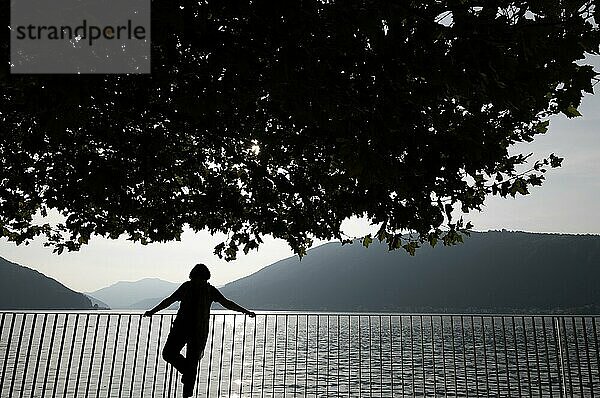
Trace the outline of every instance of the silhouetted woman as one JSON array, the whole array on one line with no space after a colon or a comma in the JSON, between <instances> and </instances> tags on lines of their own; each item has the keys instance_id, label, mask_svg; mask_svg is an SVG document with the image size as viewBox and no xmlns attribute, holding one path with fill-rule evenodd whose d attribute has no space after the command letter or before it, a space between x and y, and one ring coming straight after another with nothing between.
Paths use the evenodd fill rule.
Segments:
<instances>
[{"instance_id":1,"label":"silhouetted woman","mask_svg":"<svg viewBox=\"0 0 600 398\"><path fill-rule=\"evenodd\" d=\"M203 354L209 331L209 322L210 310L212 302L217 302L227 309L244 313L254 318L255 313L244 308L226 298L214 287L207 281L210 277L210 272L204 264L196 264L189 274L190 281L185 282L170 296L166 298L151 310L145 312L144 316L151 316L157 312L168 307L176 301L180 301L180 306L164 347L162 353L164 360L171 364L182 374L183 390L183 397L192 397L195 382L198 363ZM186 358L180 352L186 344Z\"/></svg>"}]
</instances>

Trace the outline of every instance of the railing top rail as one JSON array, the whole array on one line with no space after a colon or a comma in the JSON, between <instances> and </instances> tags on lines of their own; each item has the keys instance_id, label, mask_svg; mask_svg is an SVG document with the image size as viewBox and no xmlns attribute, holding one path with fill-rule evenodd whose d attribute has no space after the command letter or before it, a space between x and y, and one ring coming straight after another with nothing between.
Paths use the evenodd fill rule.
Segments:
<instances>
[{"instance_id":1,"label":"railing top rail","mask_svg":"<svg viewBox=\"0 0 600 398\"><path fill-rule=\"evenodd\" d=\"M588 314L562 313L558 314L546 313L460 313L453 312L451 313L431 312L336 312L320 311L265 311L255 310L256 316L297 316L351 316L355 317L378 316L396 316L408 317L412 316L441 317L481 317L485 318L500 317L527 317L562 318L575 317L596 318L600 317L600 314ZM0 314L85 314L112 315L116 316L121 315L132 315L141 316L145 312L142 310L122 311L116 310L22 310L0 309ZM236 315L243 316L243 314L225 310L211 310L211 315ZM155 315L175 315L177 310L165 310Z\"/></svg>"}]
</instances>

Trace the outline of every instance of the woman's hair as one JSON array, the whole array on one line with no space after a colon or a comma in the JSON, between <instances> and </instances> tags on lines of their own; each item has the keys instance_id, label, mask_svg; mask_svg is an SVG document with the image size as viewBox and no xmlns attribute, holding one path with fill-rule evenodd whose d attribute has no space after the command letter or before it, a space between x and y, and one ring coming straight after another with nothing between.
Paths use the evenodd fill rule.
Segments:
<instances>
[{"instance_id":1,"label":"woman's hair","mask_svg":"<svg viewBox=\"0 0 600 398\"><path fill-rule=\"evenodd\" d=\"M211 275L209 270L205 264L199 263L200 264L196 264L190 272L189 277L191 279L199 279L206 280L210 279Z\"/></svg>"}]
</instances>

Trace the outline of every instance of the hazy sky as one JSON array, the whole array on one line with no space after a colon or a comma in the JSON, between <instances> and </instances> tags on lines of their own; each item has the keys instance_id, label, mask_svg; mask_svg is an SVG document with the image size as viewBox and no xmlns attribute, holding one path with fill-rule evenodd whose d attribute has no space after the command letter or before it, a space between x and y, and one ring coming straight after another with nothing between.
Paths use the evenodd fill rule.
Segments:
<instances>
[{"instance_id":1,"label":"hazy sky","mask_svg":"<svg viewBox=\"0 0 600 398\"><path fill-rule=\"evenodd\" d=\"M600 96L585 96L580 111L584 116L569 120L562 116L552 118L548 133L539 137L532 143L515 147L513 151L526 153L534 152L534 158L541 158L553 153L565 158L562 168L548 171L544 186L534 188L531 194L513 199L489 198L482 212L469 214L464 217L473 222L476 230L502 229L541 232L585 233L600 234ZM119 280L136 280L148 277L155 277L176 282L185 281L192 265L198 262L204 262L211 267L213 284L220 285L250 274L275 261L291 256L292 252L284 242L267 238L260 249L229 263L218 259L213 253L213 248L222 238L204 233L186 232L180 242L144 246L124 240L93 239L78 252L55 255L50 248L44 248L39 240L27 246L17 246L0 239L0 256L17 263L37 270L76 290L86 292L107 286ZM346 231L351 235L359 235L371 232L365 222L354 220L347 223ZM600 62L594 62L598 71Z\"/></svg>"}]
</instances>

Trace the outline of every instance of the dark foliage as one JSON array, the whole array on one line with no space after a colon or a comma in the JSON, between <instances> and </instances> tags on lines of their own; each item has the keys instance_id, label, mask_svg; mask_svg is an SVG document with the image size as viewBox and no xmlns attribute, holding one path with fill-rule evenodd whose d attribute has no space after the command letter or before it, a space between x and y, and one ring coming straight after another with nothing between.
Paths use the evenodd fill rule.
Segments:
<instances>
[{"instance_id":1,"label":"dark foliage","mask_svg":"<svg viewBox=\"0 0 600 398\"><path fill-rule=\"evenodd\" d=\"M204 1L177 0L152 2L152 75L10 75L5 62L0 69L0 235L19 244L41 234L59 251L76 249L94 234L115 238L123 234L141 243L178 239L184 228L228 233L228 240L214 249L231 260L240 247L245 251L256 248L266 233L286 240L301 256L313 238L344 240L339 224L349 216L365 216L380 228L377 236L393 249L403 247L411 253L423 242L451 244L461 239L460 232L471 226L450 217L452 209L477 210L488 194L506 195L526 194L530 186L540 185L546 168L561 165L557 156L537 161L526 171L527 156L508 154L510 144L531 140L548 129L548 116L559 113L575 117L583 92L591 92L597 73L578 62L587 53L598 53L600 40L598 0L490 1L283 1ZM50 209L59 211L65 218L57 227L39 222L33 217ZM3 59L8 58L8 41L2 41ZM9 1L2 4L6 27ZM366 246L376 237L366 236L363 241Z\"/></svg>"}]
</instances>

